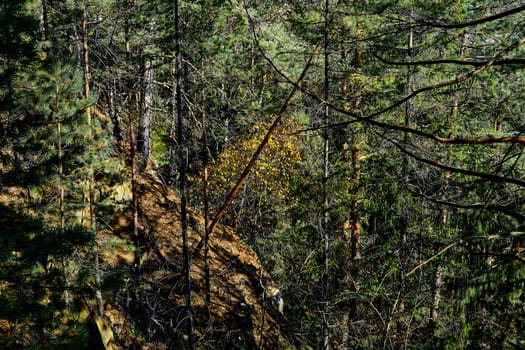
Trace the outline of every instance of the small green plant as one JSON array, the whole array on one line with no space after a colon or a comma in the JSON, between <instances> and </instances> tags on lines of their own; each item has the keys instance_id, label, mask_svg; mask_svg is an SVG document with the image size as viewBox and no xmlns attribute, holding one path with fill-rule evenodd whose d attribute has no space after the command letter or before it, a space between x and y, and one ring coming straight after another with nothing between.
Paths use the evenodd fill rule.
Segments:
<instances>
[{"instance_id":1,"label":"small green plant","mask_svg":"<svg viewBox=\"0 0 525 350\"><path fill-rule=\"evenodd\" d=\"M147 337L141 332L135 329L131 329L130 331L130 335L135 338L139 340L141 344L146 343L147 339Z\"/></svg>"}]
</instances>

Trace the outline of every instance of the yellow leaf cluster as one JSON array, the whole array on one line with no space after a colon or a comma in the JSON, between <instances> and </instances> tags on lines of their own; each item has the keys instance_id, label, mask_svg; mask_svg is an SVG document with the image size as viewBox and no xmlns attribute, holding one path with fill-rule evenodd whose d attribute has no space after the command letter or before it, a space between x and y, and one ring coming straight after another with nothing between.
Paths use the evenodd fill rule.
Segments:
<instances>
[{"instance_id":1,"label":"yellow leaf cluster","mask_svg":"<svg viewBox=\"0 0 525 350\"><path fill-rule=\"evenodd\" d=\"M280 198L287 197L290 177L295 166L301 159L301 142L298 136L290 135L297 127L292 121L280 125L269 141L266 147L261 154L253 169L248 182L251 187L261 191L270 191ZM271 126L271 122L261 122L253 127L248 134L249 136L233 143L222 152L210 168L210 186L213 191L224 192L233 186L248 163Z\"/></svg>"}]
</instances>

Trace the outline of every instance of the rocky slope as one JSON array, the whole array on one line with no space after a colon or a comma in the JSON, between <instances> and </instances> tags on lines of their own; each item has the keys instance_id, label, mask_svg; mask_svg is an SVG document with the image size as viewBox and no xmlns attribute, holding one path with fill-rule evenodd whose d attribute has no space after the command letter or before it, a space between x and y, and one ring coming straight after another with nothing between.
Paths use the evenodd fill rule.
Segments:
<instances>
[{"instance_id":1,"label":"rocky slope","mask_svg":"<svg viewBox=\"0 0 525 350\"><path fill-rule=\"evenodd\" d=\"M211 292L211 325L208 324L205 296L204 249L200 249L193 255L191 265L192 305L195 316L195 338L200 348L234 348L253 349L261 347L268 349L292 348L281 332L280 315L272 305L269 295L274 293L276 287L263 269L257 256L230 228L218 225L209 241L209 261ZM182 272L182 230L180 216L180 201L173 192L154 177L146 174L138 178L139 206L139 227L142 238L141 261L142 289L133 289L136 293L128 299L129 312L155 348L177 348L185 343L186 318ZM188 235L190 251L194 251L201 239L204 231L204 218L196 212L188 209L189 223ZM118 216L113 224L113 233L125 241L131 242L132 218L131 212L125 212ZM102 258L111 265L128 264L133 261L131 251L121 250L117 260L109 251ZM119 312L110 306L106 313L116 331L115 338L122 339L118 325Z\"/></svg>"}]
</instances>

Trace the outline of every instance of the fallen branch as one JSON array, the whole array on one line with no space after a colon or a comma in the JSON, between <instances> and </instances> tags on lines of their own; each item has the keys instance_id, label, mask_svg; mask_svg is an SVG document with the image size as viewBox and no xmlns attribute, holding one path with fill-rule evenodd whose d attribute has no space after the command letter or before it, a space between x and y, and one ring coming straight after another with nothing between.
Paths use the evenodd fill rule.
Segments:
<instances>
[{"instance_id":1,"label":"fallen branch","mask_svg":"<svg viewBox=\"0 0 525 350\"><path fill-rule=\"evenodd\" d=\"M406 277L408 277L414 273L416 271L427 264L446 252L447 251L462 242L462 240L461 240L451 243L442 249L437 253L419 264L411 270L406 274Z\"/></svg>"},{"instance_id":2,"label":"fallen branch","mask_svg":"<svg viewBox=\"0 0 525 350\"><path fill-rule=\"evenodd\" d=\"M263 139L254 153L251 159L240 176L227 198L206 230L208 237L211 235L215 227L224 215L227 209L244 183L266 145L267 145L272 135L281 123L281 121L292 102L295 96L299 90L306 74L318 52L319 45L317 45L308 60L301 74L296 83L293 84L293 88L288 97L282 106L277 117L276 118ZM193 254L197 253L202 248L204 241L202 238L194 250Z\"/></svg>"}]
</instances>

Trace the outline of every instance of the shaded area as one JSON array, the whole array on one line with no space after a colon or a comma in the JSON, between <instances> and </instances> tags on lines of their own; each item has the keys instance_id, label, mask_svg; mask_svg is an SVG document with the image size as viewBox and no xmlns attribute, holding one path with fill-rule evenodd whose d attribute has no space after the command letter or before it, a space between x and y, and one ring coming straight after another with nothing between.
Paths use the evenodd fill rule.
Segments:
<instances>
[{"instance_id":1,"label":"shaded area","mask_svg":"<svg viewBox=\"0 0 525 350\"><path fill-rule=\"evenodd\" d=\"M67 281L62 264L63 258L70 255L80 247L88 245L94 238L93 234L80 227L67 228L62 230L48 227L41 221L0 204L0 306L0 347L5 348L33 345L38 342L47 344L53 338L56 344L68 344L82 350L81 344L86 344L89 337L87 330L73 322L64 327L64 334L59 335L49 333L61 320L62 314L68 306L76 305L67 305L64 296L66 292L76 296L77 302L87 297L90 292L84 283L77 281ZM76 335L68 337L68 333Z\"/></svg>"}]
</instances>

